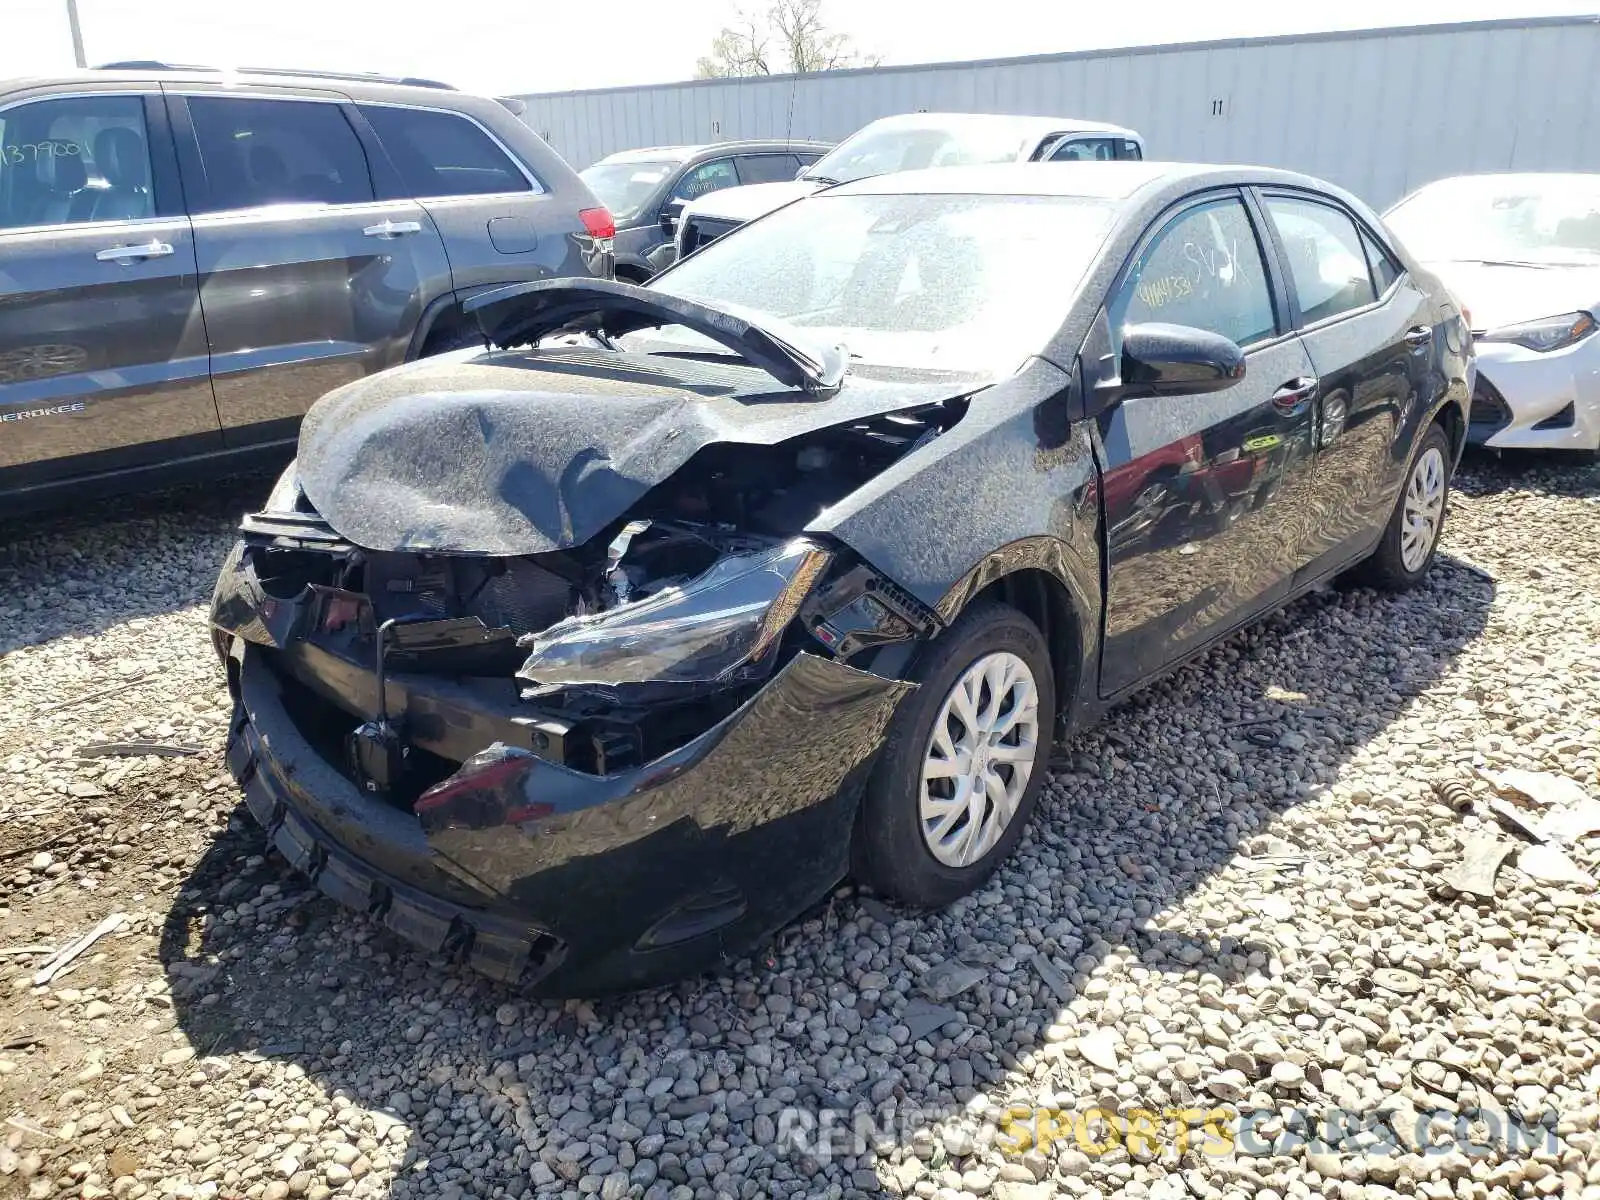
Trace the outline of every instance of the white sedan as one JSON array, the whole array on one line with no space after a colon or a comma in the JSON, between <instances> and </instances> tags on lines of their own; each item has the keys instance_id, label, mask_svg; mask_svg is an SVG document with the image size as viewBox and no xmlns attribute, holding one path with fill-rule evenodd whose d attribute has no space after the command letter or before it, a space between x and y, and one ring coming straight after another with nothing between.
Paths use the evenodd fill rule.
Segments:
<instances>
[{"instance_id":1,"label":"white sedan","mask_svg":"<svg viewBox=\"0 0 1600 1200\"><path fill-rule=\"evenodd\" d=\"M1138 132L1118 126L1079 119L986 114L917 113L884 117L865 125L791 180L720 189L694 201L679 214L675 238L677 259L746 223L825 188L878 175L921 168L1034 161L1054 162L1136 160L1144 158L1143 141Z\"/></svg>"},{"instance_id":2,"label":"white sedan","mask_svg":"<svg viewBox=\"0 0 1600 1200\"><path fill-rule=\"evenodd\" d=\"M1600 317L1600 174L1504 174L1451 177L1421 187L1384 215L1390 228L1422 262L1439 276L1468 313L1478 351L1478 380L1472 402L1469 441L1494 448L1553 449L1594 453L1600 450L1600 337L1594 337Z\"/></svg>"}]
</instances>

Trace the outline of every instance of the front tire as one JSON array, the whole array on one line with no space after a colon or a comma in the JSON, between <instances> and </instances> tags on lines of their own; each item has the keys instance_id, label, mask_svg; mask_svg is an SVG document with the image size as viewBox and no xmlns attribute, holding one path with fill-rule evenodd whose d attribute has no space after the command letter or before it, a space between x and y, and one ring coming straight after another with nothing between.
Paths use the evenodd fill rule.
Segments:
<instances>
[{"instance_id":1,"label":"front tire","mask_svg":"<svg viewBox=\"0 0 1600 1200\"><path fill-rule=\"evenodd\" d=\"M1023 613L1001 602L983 602L970 609L920 654L907 678L921 685L898 711L861 806L852 854L857 878L882 894L920 907L942 907L982 886L1015 847L1034 808L1047 769L1056 712L1050 656L1040 631Z\"/></svg>"},{"instance_id":2,"label":"front tire","mask_svg":"<svg viewBox=\"0 0 1600 1200\"><path fill-rule=\"evenodd\" d=\"M1435 423L1429 428L1410 467L1392 515L1375 552L1353 572L1359 582L1389 591L1403 591L1417 586L1432 564L1443 528L1451 478L1452 448L1445 430Z\"/></svg>"}]
</instances>

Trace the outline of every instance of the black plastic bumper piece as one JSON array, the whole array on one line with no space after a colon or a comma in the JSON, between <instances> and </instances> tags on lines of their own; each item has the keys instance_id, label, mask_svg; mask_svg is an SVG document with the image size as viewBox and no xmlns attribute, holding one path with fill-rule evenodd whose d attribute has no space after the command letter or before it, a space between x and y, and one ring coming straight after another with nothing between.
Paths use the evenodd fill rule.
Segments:
<instances>
[{"instance_id":1,"label":"black plastic bumper piece","mask_svg":"<svg viewBox=\"0 0 1600 1200\"><path fill-rule=\"evenodd\" d=\"M230 771L243 789L248 808L292 866L310 878L328 897L345 906L374 916L390 930L427 951L463 961L486 976L509 983L532 983L559 963L565 950L559 941L490 914L447 902L406 886L348 854L298 812L287 799L290 789L266 754L242 702L236 705L226 753Z\"/></svg>"},{"instance_id":2,"label":"black plastic bumper piece","mask_svg":"<svg viewBox=\"0 0 1600 1200\"><path fill-rule=\"evenodd\" d=\"M1498 390L1479 370L1476 380L1469 412L1468 443L1479 445L1508 426L1513 419L1511 409Z\"/></svg>"},{"instance_id":3,"label":"black plastic bumper piece","mask_svg":"<svg viewBox=\"0 0 1600 1200\"><path fill-rule=\"evenodd\" d=\"M253 814L285 857L336 901L369 914L420 947L543 995L594 995L649 986L729 963L819 900L847 871L850 834L862 789L893 713L910 685L801 653L733 714L669 755L632 771L590 776L504 745L476 756L407 811L363 792L304 737L286 700L303 684L274 670L276 653L234 638L230 651L238 703L229 739L229 763Z\"/></svg>"}]
</instances>

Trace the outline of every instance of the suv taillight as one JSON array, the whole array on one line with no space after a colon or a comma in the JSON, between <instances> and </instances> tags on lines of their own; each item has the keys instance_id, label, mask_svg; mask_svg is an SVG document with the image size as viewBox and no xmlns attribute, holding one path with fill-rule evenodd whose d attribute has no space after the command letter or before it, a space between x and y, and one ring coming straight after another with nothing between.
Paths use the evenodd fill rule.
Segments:
<instances>
[{"instance_id":1,"label":"suv taillight","mask_svg":"<svg viewBox=\"0 0 1600 1200\"><path fill-rule=\"evenodd\" d=\"M615 223L612 215L606 207L599 207L581 210L578 215L588 233L596 239L612 239L615 234Z\"/></svg>"}]
</instances>

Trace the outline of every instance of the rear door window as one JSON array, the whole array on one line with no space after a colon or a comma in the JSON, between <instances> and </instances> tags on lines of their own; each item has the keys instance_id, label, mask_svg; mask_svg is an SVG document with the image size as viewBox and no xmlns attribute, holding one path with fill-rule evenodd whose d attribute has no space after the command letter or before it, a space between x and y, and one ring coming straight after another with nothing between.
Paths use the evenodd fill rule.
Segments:
<instances>
[{"instance_id":1,"label":"rear door window","mask_svg":"<svg viewBox=\"0 0 1600 1200\"><path fill-rule=\"evenodd\" d=\"M1050 154L1048 161L1112 161L1119 157L1121 139L1105 138L1074 138L1063 139Z\"/></svg>"},{"instance_id":2,"label":"rear door window","mask_svg":"<svg viewBox=\"0 0 1600 1200\"><path fill-rule=\"evenodd\" d=\"M791 154L756 154L739 156L737 160L737 168L740 183L747 184L786 181L794 179L801 166L799 159Z\"/></svg>"},{"instance_id":3,"label":"rear door window","mask_svg":"<svg viewBox=\"0 0 1600 1200\"><path fill-rule=\"evenodd\" d=\"M704 163L685 172L673 189L671 198L675 200L691 201L721 189L738 185L739 181L732 158L721 158Z\"/></svg>"},{"instance_id":4,"label":"rear door window","mask_svg":"<svg viewBox=\"0 0 1600 1200\"><path fill-rule=\"evenodd\" d=\"M1264 201L1283 246L1298 300L1302 323L1313 324L1374 302L1376 295L1361 238L1353 220L1340 210L1318 202L1270 194Z\"/></svg>"},{"instance_id":5,"label":"rear door window","mask_svg":"<svg viewBox=\"0 0 1600 1200\"><path fill-rule=\"evenodd\" d=\"M367 202L375 199L371 176L361 143L340 107L332 103L192 96L187 100L206 178L206 199L197 211L216 212L292 203L338 204Z\"/></svg>"},{"instance_id":6,"label":"rear door window","mask_svg":"<svg viewBox=\"0 0 1600 1200\"><path fill-rule=\"evenodd\" d=\"M505 194L536 190L525 173L481 126L463 116L435 111L374 105L359 107L362 114L373 127L400 176L408 198Z\"/></svg>"},{"instance_id":7,"label":"rear door window","mask_svg":"<svg viewBox=\"0 0 1600 1200\"><path fill-rule=\"evenodd\" d=\"M154 217L148 133L142 98L135 96L83 96L51 99L15 106L0 113L0 229Z\"/></svg>"}]
</instances>

